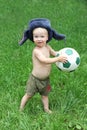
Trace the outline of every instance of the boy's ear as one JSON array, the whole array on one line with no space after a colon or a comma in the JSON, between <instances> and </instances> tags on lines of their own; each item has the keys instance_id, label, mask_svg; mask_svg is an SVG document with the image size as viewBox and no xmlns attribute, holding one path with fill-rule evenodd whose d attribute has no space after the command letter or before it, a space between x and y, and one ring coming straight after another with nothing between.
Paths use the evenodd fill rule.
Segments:
<instances>
[{"instance_id":1,"label":"boy's ear","mask_svg":"<svg viewBox=\"0 0 87 130\"><path fill-rule=\"evenodd\" d=\"M62 40L66 38L67 37L63 34L59 34L54 30L52 28L53 38L57 40Z\"/></svg>"},{"instance_id":2,"label":"boy's ear","mask_svg":"<svg viewBox=\"0 0 87 130\"><path fill-rule=\"evenodd\" d=\"M28 38L29 40L29 30L26 30L24 33L22 38L20 42L19 41L19 45L25 44L24 43Z\"/></svg>"}]
</instances>

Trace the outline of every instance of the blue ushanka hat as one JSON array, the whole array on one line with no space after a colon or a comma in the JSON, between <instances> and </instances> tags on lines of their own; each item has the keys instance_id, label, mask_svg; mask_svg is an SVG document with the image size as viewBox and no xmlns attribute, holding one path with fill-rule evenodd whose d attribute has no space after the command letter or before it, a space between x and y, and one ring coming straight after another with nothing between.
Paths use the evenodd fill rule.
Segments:
<instances>
[{"instance_id":1,"label":"blue ushanka hat","mask_svg":"<svg viewBox=\"0 0 87 130\"><path fill-rule=\"evenodd\" d=\"M30 40L33 42L33 31L34 29L39 27L47 29L48 33L48 38L47 42L48 42L53 38L57 40L61 40L65 39L65 35L63 34L58 34L55 30L51 28L51 25L49 20L45 18L38 18L31 20L29 23L29 28L25 31L22 39L19 43L20 45L24 44L25 41L29 39Z\"/></svg>"}]
</instances>

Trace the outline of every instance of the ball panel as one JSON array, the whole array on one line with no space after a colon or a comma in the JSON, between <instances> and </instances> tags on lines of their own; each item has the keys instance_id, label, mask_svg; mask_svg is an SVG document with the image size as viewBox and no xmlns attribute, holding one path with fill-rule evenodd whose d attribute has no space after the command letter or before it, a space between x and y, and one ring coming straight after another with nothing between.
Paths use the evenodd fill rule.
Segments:
<instances>
[{"instance_id":1,"label":"ball panel","mask_svg":"<svg viewBox=\"0 0 87 130\"><path fill-rule=\"evenodd\" d=\"M58 52L56 56L58 57L60 54Z\"/></svg>"},{"instance_id":2,"label":"ball panel","mask_svg":"<svg viewBox=\"0 0 87 130\"><path fill-rule=\"evenodd\" d=\"M63 63L63 67L68 68L69 68L71 64L68 60L66 63Z\"/></svg>"},{"instance_id":3,"label":"ball panel","mask_svg":"<svg viewBox=\"0 0 87 130\"><path fill-rule=\"evenodd\" d=\"M74 52L70 49L66 49L65 53L68 55L72 55L73 53Z\"/></svg>"},{"instance_id":4,"label":"ball panel","mask_svg":"<svg viewBox=\"0 0 87 130\"><path fill-rule=\"evenodd\" d=\"M80 58L78 56L76 59L76 64L79 65L80 63Z\"/></svg>"}]
</instances>

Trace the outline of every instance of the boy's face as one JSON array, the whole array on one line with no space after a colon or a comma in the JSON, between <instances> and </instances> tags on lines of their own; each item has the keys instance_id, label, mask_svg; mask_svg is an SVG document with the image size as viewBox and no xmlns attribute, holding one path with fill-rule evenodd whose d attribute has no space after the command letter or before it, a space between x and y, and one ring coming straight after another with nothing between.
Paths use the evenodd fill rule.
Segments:
<instances>
[{"instance_id":1,"label":"boy's face","mask_svg":"<svg viewBox=\"0 0 87 130\"><path fill-rule=\"evenodd\" d=\"M41 47L45 45L48 39L48 31L44 28L37 28L33 30L33 40L34 42L37 46Z\"/></svg>"}]
</instances>

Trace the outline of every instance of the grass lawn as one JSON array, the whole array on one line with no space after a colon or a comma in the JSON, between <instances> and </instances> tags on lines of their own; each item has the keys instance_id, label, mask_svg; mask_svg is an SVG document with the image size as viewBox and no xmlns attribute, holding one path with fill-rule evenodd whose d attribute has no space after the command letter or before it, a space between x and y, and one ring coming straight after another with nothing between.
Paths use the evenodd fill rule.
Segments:
<instances>
[{"instance_id":1,"label":"grass lawn","mask_svg":"<svg viewBox=\"0 0 87 130\"><path fill-rule=\"evenodd\" d=\"M11 0L9 1L5 0L1 0L0 3L0 129L3 130L87 130L87 0L54 0L53 1L47 0L41 1L43 0ZM28 21L34 18L40 18L38 17L47 18L51 20L52 27L60 33L66 34L67 39L65 45L63 41L57 41L53 39L49 44L56 50L59 50L65 47L71 47L77 50L80 55L81 59L81 63L79 67L74 72L70 73L63 72L58 70L55 64L52 65L52 71L50 76L52 88L52 90L49 96L50 103L50 107L54 113L50 115L43 112L43 108L41 102L40 94L36 94L27 104L23 112L20 114L19 109L21 99L25 92L26 82L30 73L32 69L32 51L35 45L29 40L22 46L18 46L18 42L21 38L24 30L28 27Z\"/></svg>"}]
</instances>

